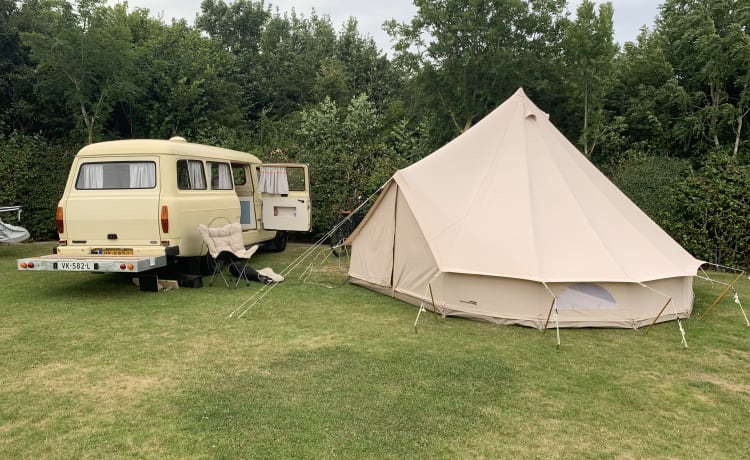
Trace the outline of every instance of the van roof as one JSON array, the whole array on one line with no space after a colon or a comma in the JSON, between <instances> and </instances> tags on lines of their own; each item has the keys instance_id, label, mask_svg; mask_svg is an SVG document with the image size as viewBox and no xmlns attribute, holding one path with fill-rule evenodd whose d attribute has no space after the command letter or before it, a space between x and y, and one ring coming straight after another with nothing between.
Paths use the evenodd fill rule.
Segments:
<instances>
[{"instance_id":1,"label":"van roof","mask_svg":"<svg viewBox=\"0 0 750 460\"><path fill-rule=\"evenodd\" d=\"M114 156L130 154L153 154L190 156L222 159L230 161L237 161L255 163L261 162L257 157L251 154L230 149L194 143L185 142L183 138L173 138L170 140L140 139L109 141L87 145L78 152L77 157L96 157L112 155Z\"/></svg>"}]
</instances>

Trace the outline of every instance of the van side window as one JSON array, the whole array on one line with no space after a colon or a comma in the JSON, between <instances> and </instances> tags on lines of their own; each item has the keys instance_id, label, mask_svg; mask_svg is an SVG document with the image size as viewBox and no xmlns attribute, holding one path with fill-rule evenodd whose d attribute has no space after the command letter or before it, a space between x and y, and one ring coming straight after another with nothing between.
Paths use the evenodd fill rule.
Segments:
<instances>
[{"instance_id":1,"label":"van side window","mask_svg":"<svg viewBox=\"0 0 750 460\"><path fill-rule=\"evenodd\" d=\"M233 174L233 178L235 186L244 186L247 182L247 177L245 169L242 165L232 164Z\"/></svg>"},{"instance_id":2,"label":"van side window","mask_svg":"<svg viewBox=\"0 0 750 460\"><path fill-rule=\"evenodd\" d=\"M196 160L177 160L177 168L178 188L181 190L203 190L207 189L203 165L202 161Z\"/></svg>"},{"instance_id":3,"label":"van side window","mask_svg":"<svg viewBox=\"0 0 750 460\"><path fill-rule=\"evenodd\" d=\"M291 191L300 192L304 192L306 189L305 176L305 172L304 168L300 167L290 167L292 166L286 168L287 172L287 177L289 189Z\"/></svg>"},{"instance_id":4,"label":"van side window","mask_svg":"<svg viewBox=\"0 0 750 460\"><path fill-rule=\"evenodd\" d=\"M211 189L216 190L231 190L233 187L233 183L231 171L229 164L209 161L207 163L211 180Z\"/></svg>"},{"instance_id":5,"label":"van side window","mask_svg":"<svg viewBox=\"0 0 750 460\"><path fill-rule=\"evenodd\" d=\"M81 165L76 182L76 189L83 190L124 189L147 189L156 187L156 166L154 162L138 161L134 162L109 162L85 163Z\"/></svg>"},{"instance_id":6,"label":"van side window","mask_svg":"<svg viewBox=\"0 0 750 460\"><path fill-rule=\"evenodd\" d=\"M258 171L259 190L266 193L286 195L290 192L305 192L306 188L305 171L304 167L300 167L291 165L278 165L276 166L261 166Z\"/></svg>"}]
</instances>

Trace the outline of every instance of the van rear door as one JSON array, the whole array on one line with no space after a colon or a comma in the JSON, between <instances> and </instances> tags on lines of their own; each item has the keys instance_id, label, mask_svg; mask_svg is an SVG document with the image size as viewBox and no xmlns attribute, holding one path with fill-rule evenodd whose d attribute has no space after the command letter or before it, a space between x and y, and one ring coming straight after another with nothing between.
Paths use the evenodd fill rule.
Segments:
<instances>
[{"instance_id":1,"label":"van rear door","mask_svg":"<svg viewBox=\"0 0 750 460\"><path fill-rule=\"evenodd\" d=\"M264 228L268 230L301 231L309 231L311 227L311 208L309 174L308 166L303 164L264 164L259 168L258 187L263 197L263 208L262 212Z\"/></svg>"},{"instance_id":2,"label":"van rear door","mask_svg":"<svg viewBox=\"0 0 750 460\"><path fill-rule=\"evenodd\" d=\"M125 160L117 161L99 161L93 158L80 163L75 181L64 202L64 226L69 244L83 244L94 247L125 248L136 246L160 246L159 209L159 190L157 181L158 156L129 157Z\"/></svg>"}]
</instances>

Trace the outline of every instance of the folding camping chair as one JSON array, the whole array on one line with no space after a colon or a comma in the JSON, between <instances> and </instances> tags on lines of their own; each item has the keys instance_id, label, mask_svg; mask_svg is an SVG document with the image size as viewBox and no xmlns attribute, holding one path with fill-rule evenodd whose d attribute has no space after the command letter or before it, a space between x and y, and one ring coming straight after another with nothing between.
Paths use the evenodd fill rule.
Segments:
<instances>
[{"instance_id":1,"label":"folding camping chair","mask_svg":"<svg viewBox=\"0 0 750 460\"><path fill-rule=\"evenodd\" d=\"M238 274L235 286L236 288L242 278L248 286L250 282L246 274L249 270L245 269L250 258L258 250L258 244L246 249L242 240L241 224L233 223L221 227L213 228L199 223L198 228L205 245L208 249L207 257L212 271L211 278L208 284L212 285L216 278L221 276L227 287L231 287L223 269L230 264L237 264Z\"/></svg>"}]
</instances>

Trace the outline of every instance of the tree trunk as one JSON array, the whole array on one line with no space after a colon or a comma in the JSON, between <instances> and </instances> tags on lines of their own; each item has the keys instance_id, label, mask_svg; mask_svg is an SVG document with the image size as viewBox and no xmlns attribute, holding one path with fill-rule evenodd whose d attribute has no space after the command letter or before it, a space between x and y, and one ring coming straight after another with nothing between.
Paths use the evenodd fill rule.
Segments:
<instances>
[{"instance_id":1,"label":"tree trunk","mask_svg":"<svg viewBox=\"0 0 750 460\"><path fill-rule=\"evenodd\" d=\"M713 108L709 123L710 136L713 140L715 147L720 147L720 142L718 136L718 117L717 115L720 104L721 89L719 88L718 84L713 84L712 82L710 89L711 100Z\"/></svg>"},{"instance_id":2,"label":"tree trunk","mask_svg":"<svg viewBox=\"0 0 750 460\"><path fill-rule=\"evenodd\" d=\"M733 157L737 156L739 150L742 131L744 119L750 111L750 109L748 109L738 117L737 123L737 127L735 141L733 151Z\"/></svg>"},{"instance_id":3,"label":"tree trunk","mask_svg":"<svg viewBox=\"0 0 750 460\"><path fill-rule=\"evenodd\" d=\"M87 131L87 143L92 145L93 141L93 133L94 117L89 117L87 111L83 102L80 103L82 115Z\"/></svg>"},{"instance_id":4,"label":"tree trunk","mask_svg":"<svg viewBox=\"0 0 750 460\"><path fill-rule=\"evenodd\" d=\"M588 158L590 155L588 147L588 127L589 109L588 92L587 85L584 85L584 109L583 132L583 144L585 156Z\"/></svg>"}]
</instances>

